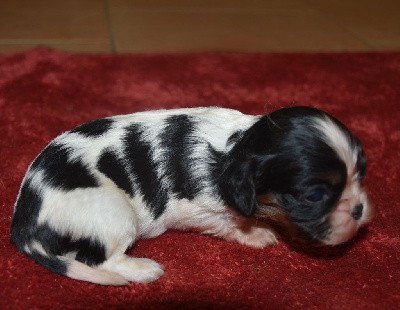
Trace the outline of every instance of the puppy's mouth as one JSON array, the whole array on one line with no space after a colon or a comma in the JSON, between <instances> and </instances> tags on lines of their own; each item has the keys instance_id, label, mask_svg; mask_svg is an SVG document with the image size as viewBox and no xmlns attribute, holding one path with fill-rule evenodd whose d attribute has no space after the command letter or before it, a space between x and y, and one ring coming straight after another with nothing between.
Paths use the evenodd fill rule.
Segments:
<instances>
[{"instance_id":1,"label":"puppy's mouth","mask_svg":"<svg viewBox=\"0 0 400 310\"><path fill-rule=\"evenodd\" d=\"M372 213L371 206L367 202L365 207L361 207L361 205L357 205L351 209L341 206L341 204L329 215L328 220L330 224L330 229L329 233L327 237L323 242L324 244L329 245L337 245L348 241L354 237L361 226L363 226L369 222L372 217Z\"/></svg>"}]
</instances>

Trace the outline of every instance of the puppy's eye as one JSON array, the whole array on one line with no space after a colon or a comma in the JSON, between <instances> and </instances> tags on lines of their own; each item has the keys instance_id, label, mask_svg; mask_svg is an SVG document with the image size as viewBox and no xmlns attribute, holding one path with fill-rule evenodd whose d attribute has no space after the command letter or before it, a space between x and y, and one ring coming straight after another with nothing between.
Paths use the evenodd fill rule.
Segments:
<instances>
[{"instance_id":1,"label":"puppy's eye","mask_svg":"<svg viewBox=\"0 0 400 310\"><path fill-rule=\"evenodd\" d=\"M365 176L365 171L359 171L356 175L356 180L360 181L364 181L363 180Z\"/></svg>"},{"instance_id":2,"label":"puppy's eye","mask_svg":"<svg viewBox=\"0 0 400 310\"><path fill-rule=\"evenodd\" d=\"M306 201L307 200L314 203L317 202L321 201L324 197L326 193L325 189L323 188L316 188L306 197Z\"/></svg>"}]
</instances>

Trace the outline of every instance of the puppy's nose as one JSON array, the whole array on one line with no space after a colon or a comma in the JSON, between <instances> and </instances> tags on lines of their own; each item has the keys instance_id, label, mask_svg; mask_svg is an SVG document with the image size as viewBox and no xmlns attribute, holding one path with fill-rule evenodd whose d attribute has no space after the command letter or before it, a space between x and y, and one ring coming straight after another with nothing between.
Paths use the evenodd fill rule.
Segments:
<instances>
[{"instance_id":1,"label":"puppy's nose","mask_svg":"<svg viewBox=\"0 0 400 310\"><path fill-rule=\"evenodd\" d=\"M363 211L363 204L359 204L357 205L356 205L352 211L352 216L355 220L359 220L361 218Z\"/></svg>"}]
</instances>

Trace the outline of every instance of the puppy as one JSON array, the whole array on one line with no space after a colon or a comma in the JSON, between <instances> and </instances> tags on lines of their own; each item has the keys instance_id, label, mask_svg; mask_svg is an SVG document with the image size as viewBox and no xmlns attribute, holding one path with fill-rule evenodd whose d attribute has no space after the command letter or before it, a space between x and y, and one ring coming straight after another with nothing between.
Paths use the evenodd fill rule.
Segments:
<instances>
[{"instance_id":1,"label":"puppy","mask_svg":"<svg viewBox=\"0 0 400 310\"><path fill-rule=\"evenodd\" d=\"M277 212L271 210L279 209L302 237L327 245L335 245L351 239L359 227L369 221L371 209L362 181L366 171L366 158L359 140L338 120L317 109L306 107L292 107L278 110L265 116L246 115L234 110L219 108L198 108L152 111L112 117L91 121L59 136L48 145L31 164L24 178L15 206L11 230L12 241L18 249L52 271L75 279L108 285L123 285L129 282L151 282L163 275L163 267L150 259L129 257L125 253L138 238L154 238L169 229L194 230L257 248L277 243L276 234L253 219Z\"/></svg>"}]
</instances>

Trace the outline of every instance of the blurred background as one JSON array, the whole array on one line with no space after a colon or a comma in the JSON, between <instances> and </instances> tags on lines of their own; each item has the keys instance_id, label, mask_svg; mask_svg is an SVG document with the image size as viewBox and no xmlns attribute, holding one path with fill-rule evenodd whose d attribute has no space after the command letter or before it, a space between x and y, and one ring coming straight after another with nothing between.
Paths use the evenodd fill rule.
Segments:
<instances>
[{"instance_id":1,"label":"blurred background","mask_svg":"<svg viewBox=\"0 0 400 310\"><path fill-rule=\"evenodd\" d=\"M358 51L387 51L400 49L400 0L192 0L6 0L0 0L0 52L8 52L21 51L38 46L45 46L71 52L105 52L109 53L144 52L197 52L220 51L257 52Z\"/></svg>"}]
</instances>

